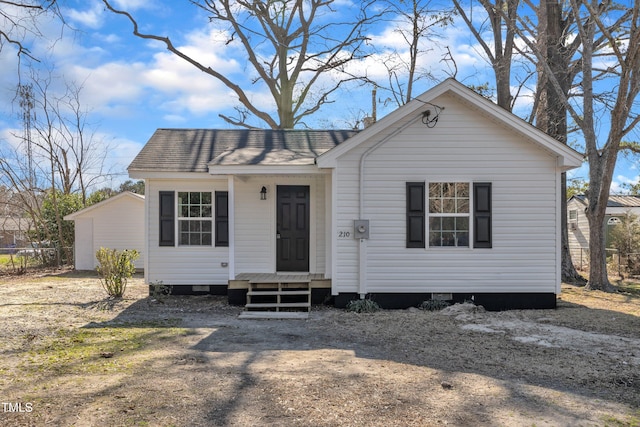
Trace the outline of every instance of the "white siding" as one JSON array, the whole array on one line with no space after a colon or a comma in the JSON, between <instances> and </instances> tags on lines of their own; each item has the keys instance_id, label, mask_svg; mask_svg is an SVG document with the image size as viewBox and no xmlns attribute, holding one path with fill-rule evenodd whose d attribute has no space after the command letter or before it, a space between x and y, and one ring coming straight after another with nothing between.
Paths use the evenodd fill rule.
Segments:
<instances>
[{"instance_id":1,"label":"white siding","mask_svg":"<svg viewBox=\"0 0 640 427\"><path fill-rule=\"evenodd\" d=\"M86 213L80 213L75 219L75 268L79 270L92 270L97 266L96 251L102 247L121 250L128 249L137 249L140 253L140 257L135 262L136 268L142 269L144 265L144 234L145 230L144 217L144 201L125 196L114 199L109 199L93 209L88 208Z\"/></svg>"},{"instance_id":2,"label":"white siding","mask_svg":"<svg viewBox=\"0 0 640 427\"><path fill-rule=\"evenodd\" d=\"M158 200L160 191L211 191L227 191L227 183L226 179L183 180L165 180L153 179L147 180L146 195L146 201L149 205L148 214L148 243L149 249L148 269L146 277L147 282L152 283L161 282L166 285L227 285L229 275L228 268L222 265L229 262L229 251L227 247L204 246L185 246L159 247L159 238Z\"/></svg>"},{"instance_id":3,"label":"white siding","mask_svg":"<svg viewBox=\"0 0 640 427\"><path fill-rule=\"evenodd\" d=\"M558 175L554 157L450 97L443 96L435 100L435 104L445 107L435 128L427 128L418 120L373 151L366 159L364 172L365 190L363 219L370 219L370 239L366 243L366 291L370 293L383 292L556 292L557 271L556 208ZM444 248L407 249L405 240L406 186L408 181L429 182L492 182L492 199L493 249ZM337 230L352 230L354 219L359 218L359 161L364 152L379 141L370 141L343 155L338 161ZM338 239L333 285L333 293L359 291L359 242L353 239Z\"/></svg>"},{"instance_id":4,"label":"white siding","mask_svg":"<svg viewBox=\"0 0 640 427\"><path fill-rule=\"evenodd\" d=\"M276 271L276 190L278 185L310 185L310 202L311 206L310 219L311 223L310 238L310 272L324 274L326 262L325 187L325 175L310 176L291 177L283 176L257 176L237 178L234 183L235 191L235 273L271 273ZM268 189L267 200L260 200L259 193L263 185Z\"/></svg>"},{"instance_id":5,"label":"white siding","mask_svg":"<svg viewBox=\"0 0 640 427\"><path fill-rule=\"evenodd\" d=\"M246 176L234 178L234 196L235 228L229 231L234 233L235 260L234 264L235 274L244 273L275 273L276 199L276 189L278 185L310 185L311 207L310 273L324 273L326 264L325 185L325 176L320 174L312 176L291 177L287 176ZM223 267L222 262L228 265L230 258L228 247L159 247L158 203L159 191L227 191L228 185L227 178L210 180L148 180L147 201L149 205L149 253L147 282L151 283L161 281L165 284L180 285L188 285L227 284L230 273L228 267ZM267 189L267 200L261 201L259 193L264 185Z\"/></svg>"},{"instance_id":6,"label":"white siding","mask_svg":"<svg viewBox=\"0 0 640 427\"><path fill-rule=\"evenodd\" d=\"M568 233L568 240L571 256L575 267L581 269L588 265L588 259L589 235L590 229L587 217L585 211L585 205L577 200L573 199L568 202L567 209ZM569 220L569 212L573 210L577 211L577 217L575 221Z\"/></svg>"}]
</instances>

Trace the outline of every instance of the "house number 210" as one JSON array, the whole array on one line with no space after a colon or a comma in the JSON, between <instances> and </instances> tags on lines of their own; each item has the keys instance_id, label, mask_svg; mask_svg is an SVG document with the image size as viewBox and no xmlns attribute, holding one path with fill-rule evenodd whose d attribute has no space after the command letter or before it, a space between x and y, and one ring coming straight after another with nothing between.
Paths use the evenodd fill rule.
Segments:
<instances>
[{"instance_id":1,"label":"house number 210","mask_svg":"<svg viewBox=\"0 0 640 427\"><path fill-rule=\"evenodd\" d=\"M346 231L342 230L344 231L338 231L338 237L341 238L346 239L351 237L351 231Z\"/></svg>"}]
</instances>

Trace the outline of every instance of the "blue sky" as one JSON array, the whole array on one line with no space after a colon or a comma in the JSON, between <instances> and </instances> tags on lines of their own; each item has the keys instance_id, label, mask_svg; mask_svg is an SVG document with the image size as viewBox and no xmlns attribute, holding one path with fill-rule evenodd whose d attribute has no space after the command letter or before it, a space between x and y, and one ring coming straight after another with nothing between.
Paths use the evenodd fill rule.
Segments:
<instances>
[{"instance_id":1,"label":"blue sky","mask_svg":"<svg viewBox=\"0 0 640 427\"><path fill-rule=\"evenodd\" d=\"M168 52L161 43L139 39L131 34L131 24L124 18L105 11L102 2L97 0L67 0L61 4L70 26L77 30L65 29L61 36L58 22L42 22L42 29L55 43L38 42L31 45L32 54L53 68L53 74L60 86L63 78L83 86L81 94L84 106L91 111L89 120L95 129L97 138L110 145L108 161L120 173L111 186L127 178L125 168L157 128L231 128L217 115L221 113L232 114L237 101L224 85ZM139 20L141 31L170 36L175 45L209 65L243 83L256 103L263 106L271 105L270 95L263 90L250 84L251 71L245 63L241 50L233 43L228 44L223 28L216 28L208 22L207 15L185 1L114 0L113 4L132 13ZM451 65L442 61L445 47L449 48L457 66L456 78L467 85L494 84L492 72L479 47L462 22L441 30L440 46L429 45L430 51L421 57L421 66L440 80L450 76L452 71ZM318 128L350 128L356 119L368 114L371 109L371 86L350 86L335 95L335 102L306 122L308 126ZM0 140L11 142L22 125L16 120L17 110L11 105L17 82L17 57L13 48L5 46L0 56ZM405 46L393 23L384 22L371 29L369 34L374 44L402 50ZM612 191L617 192L621 183L634 183L638 181L637 159L620 157ZM366 69L370 77L384 83L388 76L380 53L353 65L354 69ZM393 102L384 102L388 95L379 90L378 117L395 109ZM337 0L335 6L337 15L346 15L352 9L351 0ZM417 84L416 95L434 85L434 81L424 80ZM528 111L526 91L516 111ZM582 168L571 175L587 178L586 168Z\"/></svg>"}]
</instances>

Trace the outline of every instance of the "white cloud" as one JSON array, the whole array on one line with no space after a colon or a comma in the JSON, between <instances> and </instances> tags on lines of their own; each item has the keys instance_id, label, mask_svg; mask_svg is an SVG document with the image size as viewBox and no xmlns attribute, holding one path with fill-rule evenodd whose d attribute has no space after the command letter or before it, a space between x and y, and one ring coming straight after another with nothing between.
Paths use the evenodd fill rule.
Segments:
<instances>
[{"instance_id":1,"label":"white cloud","mask_svg":"<svg viewBox=\"0 0 640 427\"><path fill-rule=\"evenodd\" d=\"M129 11L133 11L141 9L150 9L155 7L156 2L151 0L113 0L111 3L116 9Z\"/></svg>"},{"instance_id":2,"label":"white cloud","mask_svg":"<svg viewBox=\"0 0 640 427\"><path fill-rule=\"evenodd\" d=\"M86 10L72 9L68 9L64 14L73 22L92 29L100 28L103 24L104 16L104 6L103 2L93 1L84 4L90 6Z\"/></svg>"}]
</instances>

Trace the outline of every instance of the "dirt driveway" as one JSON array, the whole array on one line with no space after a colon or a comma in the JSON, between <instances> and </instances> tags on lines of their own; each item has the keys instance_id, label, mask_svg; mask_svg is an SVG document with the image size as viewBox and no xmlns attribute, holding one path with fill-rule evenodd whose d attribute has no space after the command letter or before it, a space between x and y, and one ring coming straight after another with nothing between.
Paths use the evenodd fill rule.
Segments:
<instances>
[{"instance_id":1,"label":"dirt driveway","mask_svg":"<svg viewBox=\"0 0 640 427\"><path fill-rule=\"evenodd\" d=\"M239 307L229 307L221 297L169 297L161 302L148 297L141 278L131 282L126 298L117 302L107 301L96 277L70 273L43 277L0 278L0 425L105 426L401 426L453 425L458 426L640 426L640 297L624 294L603 294L566 286L557 310L517 311L489 313L466 306L455 306L440 312L426 312L417 309L360 314L329 308L316 308L308 320L238 320Z\"/></svg>"}]
</instances>

